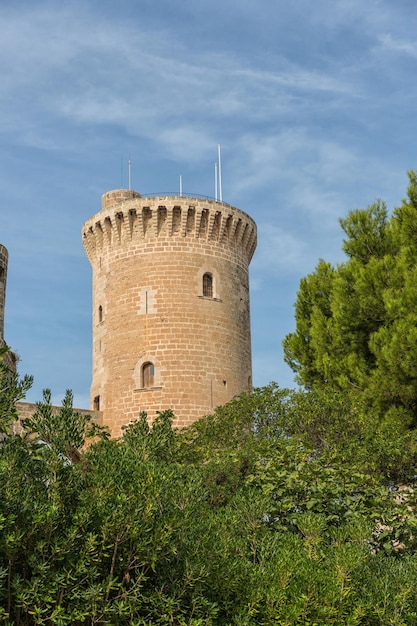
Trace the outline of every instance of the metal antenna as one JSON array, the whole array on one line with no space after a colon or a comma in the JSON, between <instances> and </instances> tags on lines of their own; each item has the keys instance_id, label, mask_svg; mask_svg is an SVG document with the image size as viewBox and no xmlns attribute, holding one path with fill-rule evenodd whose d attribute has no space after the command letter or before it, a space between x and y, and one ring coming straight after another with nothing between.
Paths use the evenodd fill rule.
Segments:
<instances>
[{"instance_id":1,"label":"metal antenna","mask_svg":"<svg viewBox=\"0 0 417 626\"><path fill-rule=\"evenodd\" d=\"M219 143L218 145L218 169L219 189L219 199L221 203L222 201L222 179L221 160L221 148Z\"/></svg>"},{"instance_id":2,"label":"metal antenna","mask_svg":"<svg viewBox=\"0 0 417 626\"><path fill-rule=\"evenodd\" d=\"M128 167L128 189L131 190L131 163L130 156L129 154Z\"/></svg>"},{"instance_id":3,"label":"metal antenna","mask_svg":"<svg viewBox=\"0 0 417 626\"><path fill-rule=\"evenodd\" d=\"M217 161L214 165L214 179L215 195L215 199L217 202L218 198L218 165Z\"/></svg>"},{"instance_id":4,"label":"metal antenna","mask_svg":"<svg viewBox=\"0 0 417 626\"><path fill-rule=\"evenodd\" d=\"M180 188L179 194L181 198L182 195L182 175L180 175L179 178L179 190Z\"/></svg>"}]
</instances>

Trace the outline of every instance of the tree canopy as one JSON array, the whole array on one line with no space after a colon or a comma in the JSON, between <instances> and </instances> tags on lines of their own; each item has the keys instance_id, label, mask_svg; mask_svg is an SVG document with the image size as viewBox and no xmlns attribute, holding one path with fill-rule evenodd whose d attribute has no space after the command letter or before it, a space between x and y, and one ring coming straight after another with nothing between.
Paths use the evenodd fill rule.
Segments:
<instances>
[{"instance_id":1,"label":"tree canopy","mask_svg":"<svg viewBox=\"0 0 417 626\"><path fill-rule=\"evenodd\" d=\"M378 201L364 209L351 211L340 223L345 235L343 249L348 259L335 267L321 259L313 273L302 279L295 305L296 330L283 341L285 359L297 376L297 381L308 389L318 386L347 391L356 390L382 415L401 416L400 422L412 426L417 425L417 172L411 170L406 198L390 217L383 202Z\"/></svg>"},{"instance_id":2,"label":"tree canopy","mask_svg":"<svg viewBox=\"0 0 417 626\"><path fill-rule=\"evenodd\" d=\"M241 396L183 431L173 430L170 411L158 415L151 426L145 413L125 428L122 438L111 440L72 409L70 393L65 398L61 412L56 417L56 429L51 428L50 393L46 392L33 417L23 423L23 431L0 441L0 622L7 626L111 624L197 626L247 626L335 624L368 625L416 625L417 580L415 496L412 486L401 499L400 492L387 489L386 461L399 472L404 459L395 454L402 442L390 436L390 445L382 435L377 443L364 427L360 405L344 393L325 390L292 392L273 385ZM87 436L93 434L89 447L84 447ZM379 448L379 463L372 457Z\"/></svg>"}]
</instances>

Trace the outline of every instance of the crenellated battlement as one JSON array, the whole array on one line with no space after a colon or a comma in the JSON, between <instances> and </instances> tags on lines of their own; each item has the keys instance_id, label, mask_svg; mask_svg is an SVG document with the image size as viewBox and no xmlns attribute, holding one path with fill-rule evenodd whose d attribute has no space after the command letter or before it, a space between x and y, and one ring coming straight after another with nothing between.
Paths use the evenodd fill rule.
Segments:
<instances>
[{"instance_id":1,"label":"crenellated battlement","mask_svg":"<svg viewBox=\"0 0 417 626\"><path fill-rule=\"evenodd\" d=\"M131 190L113 190L102 195L102 210L86 221L82 229L83 243L90 262L110 246L122 246L126 243L134 241L141 243L150 242L155 239L180 238L192 239L211 244L230 247L240 251L249 264L256 247L257 239L256 224L246 213L227 204L213 200L181 196L142 197L139 193Z\"/></svg>"}]
</instances>

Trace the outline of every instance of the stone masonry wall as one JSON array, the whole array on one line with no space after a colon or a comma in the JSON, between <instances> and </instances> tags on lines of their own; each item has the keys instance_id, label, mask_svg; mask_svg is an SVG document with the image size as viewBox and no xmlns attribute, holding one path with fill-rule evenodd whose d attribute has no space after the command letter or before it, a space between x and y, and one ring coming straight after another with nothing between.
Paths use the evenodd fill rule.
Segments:
<instances>
[{"instance_id":1,"label":"stone masonry wall","mask_svg":"<svg viewBox=\"0 0 417 626\"><path fill-rule=\"evenodd\" d=\"M21 431L20 421L27 418L31 417L35 412L37 408L35 403L23 402L17 402L16 406L19 417L19 421L15 423L13 427L13 431L17 433ZM102 414L98 411L74 408L74 412L75 411L84 415L89 414L96 423L101 424L102 422ZM55 406L53 408L54 415L59 411L61 407Z\"/></svg>"},{"instance_id":2,"label":"stone masonry wall","mask_svg":"<svg viewBox=\"0 0 417 626\"><path fill-rule=\"evenodd\" d=\"M4 246L0 244L0 344L3 345L4 335L4 324L5 310L6 288L7 277L8 261L8 251Z\"/></svg>"},{"instance_id":3,"label":"stone masonry wall","mask_svg":"<svg viewBox=\"0 0 417 626\"><path fill-rule=\"evenodd\" d=\"M83 243L93 270L93 371L90 407L102 410L103 422L109 426L114 437L120 435L122 425L138 417L141 411L146 411L151 421L159 410L174 409L176 427L188 425L251 386L251 352L248 267L256 246L256 227L252 219L240 210L220 202L183 197L142 198L136 191L118 190L103 195L103 209L87 221L83 228ZM143 380L143 368L146 363L153 363L154 375L150 385ZM212 276L213 293L209 296L203 294L203 274Z\"/></svg>"}]
</instances>

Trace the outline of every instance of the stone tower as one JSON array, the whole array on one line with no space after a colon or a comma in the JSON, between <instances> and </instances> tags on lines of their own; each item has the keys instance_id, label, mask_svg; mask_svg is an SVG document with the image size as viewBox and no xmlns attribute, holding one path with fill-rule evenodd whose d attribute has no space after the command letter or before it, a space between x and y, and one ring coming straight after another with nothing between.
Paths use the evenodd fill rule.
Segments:
<instances>
[{"instance_id":1,"label":"stone tower","mask_svg":"<svg viewBox=\"0 0 417 626\"><path fill-rule=\"evenodd\" d=\"M251 350L248 267L256 246L256 224L247 214L225 203L182 196L144 197L134 191L121 189L103 194L101 211L85 222L82 233L84 248L92 266L93 277L93 365L90 408L102 410L104 424L108 425L113 436L120 435L122 425L137 418L144 410L152 421L158 410L173 409L175 416L174 426L187 426L251 386Z\"/></svg>"},{"instance_id":2,"label":"stone tower","mask_svg":"<svg viewBox=\"0 0 417 626\"><path fill-rule=\"evenodd\" d=\"M4 335L4 324L5 310L6 288L7 277L8 261L8 251L4 246L0 244L0 347L5 346Z\"/></svg>"}]
</instances>

